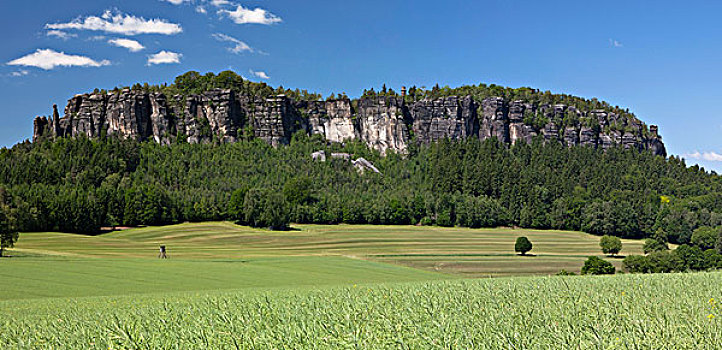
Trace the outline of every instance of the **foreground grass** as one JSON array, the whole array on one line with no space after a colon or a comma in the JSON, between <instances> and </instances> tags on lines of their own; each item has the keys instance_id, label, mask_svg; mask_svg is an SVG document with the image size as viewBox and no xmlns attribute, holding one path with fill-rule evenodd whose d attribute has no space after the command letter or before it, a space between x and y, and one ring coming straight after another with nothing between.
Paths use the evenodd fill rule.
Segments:
<instances>
[{"instance_id":1,"label":"foreground grass","mask_svg":"<svg viewBox=\"0 0 722 350\"><path fill-rule=\"evenodd\" d=\"M0 302L0 348L168 349L189 348L218 349L282 348L287 349L387 348L552 349L722 349L722 310L716 305L722 296L722 273L664 275L622 275L606 277L527 277L369 285L312 289L297 288L282 290L160 294L129 297L99 297L72 299L43 299Z\"/></svg>"},{"instance_id":2,"label":"foreground grass","mask_svg":"<svg viewBox=\"0 0 722 350\"><path fill-rule=\"evenodd\" d=\"M442 274L388 264L341 257L272 257L225 260L168 260L146 259L50 258L35 257L4 259L0 263L0 300L51 297L73 297L115 295L162 292L222 290L248 288L268 288L366 283L431 280L450 278Z\"/></svg>"},{"instance_id":3,"label":"foreground grass","mask_svg":"<svg viewBox=\"0 0 722 350\"><path fill-rule=\"evenodd\" d=\"M601 256L598 237L579 232L546 230L513 229L509 228L483 229L402 226L346 225L294 225L295 231L274 232L243 227L224 222L210 222L143 228L121 231L94 237L55 233L22 233L14 254L84 258L154 259L157 255L158 244L168 245L171 259L213 260L218 259L246 259L256 257L323 256L346 256L471 277L554 274L562 269L579 272L584 260L591 255ZM515 238L526 235L534 244L533 257L517 257L513 250ZM624 240L623 254L642 254L642 241ZM621 259L610 259L617 267L621 267Z\"/></svg>"}]
</instances>

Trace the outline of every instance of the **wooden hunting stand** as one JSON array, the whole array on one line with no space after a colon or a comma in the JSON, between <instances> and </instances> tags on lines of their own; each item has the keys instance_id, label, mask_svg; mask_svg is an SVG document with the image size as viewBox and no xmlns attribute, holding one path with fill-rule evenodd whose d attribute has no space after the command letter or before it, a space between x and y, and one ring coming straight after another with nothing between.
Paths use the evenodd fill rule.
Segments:
<instances>
[{"instance_id":1,"label":"wooden hunting stand","mask_svg":"<svg viewBox=\"0 0 722 350\"><path fill-rule=\"evenodd\" d=\"M161 245L160 248L159 258L162 259L166 259L168 258L166 252L166 247L165 245Z\"/></svg>"}]
</instances>

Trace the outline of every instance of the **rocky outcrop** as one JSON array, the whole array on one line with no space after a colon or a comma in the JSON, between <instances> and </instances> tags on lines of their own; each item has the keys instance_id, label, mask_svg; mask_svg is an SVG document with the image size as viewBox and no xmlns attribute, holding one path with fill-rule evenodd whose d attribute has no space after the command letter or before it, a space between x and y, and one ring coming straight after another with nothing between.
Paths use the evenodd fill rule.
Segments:
<instances>
[{"instance_id":1,"label":"rocky outcrop","mask_svg":"<svg viewBox=\"0 0 722 350\"><path fill-rule=\"evenodd\" d=\"M414 103L409 107L413 134L419 142L427 144L433 142L446 138L453 139L460 139L470 137L478 134L478 129L479 125L473 100L469 97L460 98L455 96L434 100L425 100Z\"/></svg>"},{"instance_id":2,"label":"rocky outcrop","mask_svg":"<svg viewBox=\"0 0 722 350\"><path fill-rule=\"evenodd\" d=\"M370 147L379 150L383 155L389 150L393 150L399 153L406 152L409 140L409 133L406 107L402 98L390 97L378 97L370 99L360 99L356 116L359 121L360 139Z\"/></svg>"},{"instance_id":3,"label":"rocky outcrop","mask_svg":"<svg viewBox=\"0 0 722 350\"><path fill-rule=\"evenodd\" d=\"M311 135L320 135L329 142L359 140L382 153L390 152L405 153L412 142L426 144L444 139L454 140L475 137L482 139L495 138L504 143L531 142L537 137L546 142L558 142L568 146L582 146L606 149L617 146L629 149L646 150L665 157L666 151L656 126L648 127L636 118L599 109L586 111L562 104L537 104L522 100L508 101L501 97L490 97L478 101L469 96L455 96L414 101L400 97L380 96L355 100L343 99L324 101L296 101L284 95L262 98L240 94L230 90L211 90L199 95L173 96L125 89L114 93L77 95L68 100L62 119L54 105L53 117L38 117L34 119L33 141L47 138L64 137L116 135L120 137L154 141L163 144L181 141L192 143L235 142L244 137L257 137L275 146L289 143L294 133L301 132Z\"/></svg>"},{"instance_id":4,"label":"rocky outcrop","mask_svg":"<svg viewBox=\"0 0 722 350\"><path fill-rule=\"evenodd\" d=\"M354 117L351 105L351 101L347 99L340 100L320 101L303 101L297 104L298 109L305 111L309 127L309 133L322 135L328 142L342 142L346 140L355 139L359 138L359 130L357 126L354 122Z\"/></svg>"}]
</instances>

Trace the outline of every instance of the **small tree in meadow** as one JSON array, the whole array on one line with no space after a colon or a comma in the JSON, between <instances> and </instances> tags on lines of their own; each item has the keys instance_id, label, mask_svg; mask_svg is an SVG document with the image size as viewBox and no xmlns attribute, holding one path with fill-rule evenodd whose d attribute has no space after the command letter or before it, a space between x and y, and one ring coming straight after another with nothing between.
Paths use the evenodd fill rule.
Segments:
<instances>
[{"instance_id":1,"label":"small tree in meadow","mask_svg":"<svg viewBox=\"0 0 722 350\"><path fill-rule=\"evenodd\" d=\"M521 236L523 237L518 237L515 244L515 252L519 253L522 255L526 255L526 253L532 250L533 245L529 240L527 237Z\"/></svg>"},{"instance_id":2,"label":"small tree in meadow","mask_svg":"<svg viewBox=\"0 0 722 350\"><path fill-rule=\"evenodd\" d=\"M620 238L614 236L606 235L601 238L601 239L599 244L604 254L611 256L617 255L622 249L622 243Z\"/></svg>"}]
</instances>

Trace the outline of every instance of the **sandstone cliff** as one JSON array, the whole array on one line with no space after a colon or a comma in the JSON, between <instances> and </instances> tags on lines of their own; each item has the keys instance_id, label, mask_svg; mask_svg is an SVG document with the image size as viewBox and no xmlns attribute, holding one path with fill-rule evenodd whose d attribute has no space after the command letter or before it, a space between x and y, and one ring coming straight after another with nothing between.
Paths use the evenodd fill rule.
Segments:
<instances>
[{"instance_id":1,"label":"sandstone cliff","mask_svg":"<svg viewBox=\"0 0 722 350\"><path fill-rule=\"evenodd\" d=\"M296 101L282 95L265 98L252 97L229 90L212 90L199 95L175 96L126 89L115 93L76 95L68 101L62 118L54 105L53 117L35 117L33 140L37 141L45 138L85 136L92 137L115 134L124 138L149 139L164 145L180 140L192 143L234 142L243 137L258 137L275 146L288 143L294 133L321 134L329 143L357 139L384 153L390 150L404 153L411 142L428 143L446 138L457 139L476 137L483 139L494 137L505 143L530 142L537 136L548 142L560 142L569 146L579 145L605 149L618 145L631 149L646 150L666 157L666 151L656 126L647 126L635 118L624 117L606 110L582 110L562 104L536 104L521 100L508 101L501 97L492 97L477 101L469 96L452 96L429 100L408 101L402 97L373 97L356 100L342 99L327 101ZM530 114L545 122L535 125L527 120Z\"/></svg>"}]
</instances>

